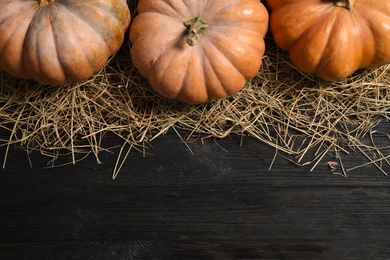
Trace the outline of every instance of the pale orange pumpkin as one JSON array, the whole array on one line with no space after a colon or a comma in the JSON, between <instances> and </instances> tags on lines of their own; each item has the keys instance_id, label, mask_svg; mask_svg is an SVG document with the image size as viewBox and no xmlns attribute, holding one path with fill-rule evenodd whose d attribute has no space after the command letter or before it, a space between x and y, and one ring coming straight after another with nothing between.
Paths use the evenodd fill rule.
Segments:
<instances>
[{"instance_id":1,"label":"pale orange pumpkin","mask_svg":"<svg viewBox=\"0 0 390 260\"><path fill-rule=\"evenodd\" d=\"M305 72L314 73L327 80L338 80L349 76L359 69L366 68L375 68L390 63L390 0L266 0L271 11L270 20L270 26L273 37L277 45L281 48L288 51L292 63L299 69Z\"/></svg>"},{"instance_id":2,"label":"pale orange pumpkin","mask_svg":"<svg viewBox=\"0 0 390 260\"><path fill-rule=\"evenodd\" d=\"M86 79L102 68L110 57L118 51L124 41L124 34L130 24L130 13L125 0L3 0L0 3L0 68L16 77L35 80L44 84L56 85Z\"/></svg>"},{"instance_id":3,"label":"pale orange pumpkin","mask_svg":"<svg viewBox=\"0 0 390 260\"><path fill-rule=\"evenodd\" d=\"M151 86L162 96L172 99L179 99L185 102L194 104L205 102L210 99L225 97L237 92L243 88L246 82L257 74L260 68L265 47L264 38L268 28L268 12L262 3L258 0L192 0L188 1L180 0L140 0L137 7L138 13L133 22L130 29L131 53L133 63L142 75L148 79Z\"/></svg>"}]
</instances>

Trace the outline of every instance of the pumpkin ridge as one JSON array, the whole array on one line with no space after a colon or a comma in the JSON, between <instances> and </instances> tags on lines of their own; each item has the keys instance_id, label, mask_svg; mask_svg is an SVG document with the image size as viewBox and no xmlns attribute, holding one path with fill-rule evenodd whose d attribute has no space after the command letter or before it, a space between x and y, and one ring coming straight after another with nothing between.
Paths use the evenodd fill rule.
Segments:
<instances>
[{"instance_id":1,"label":"pumpkin ridge","mask_svg":"<svg viewBox=\"0 0 390 260\"><path fill-rule=\"evenodd\" d=\"M104 42L103 36L101 30L98 29L102 27L95 26L93 26L85 19L87 18L88 20L88 16L84 17L83 9L76 8L65 5L61 5L72 15L73 15L78 18L80 22L84 24L88 27L94 31L95 35L101 38L102 42ZM86 4L86 5L91 7L91 9L96 9L97 11L95 15L94 21L96 18L96 14L97 14L102 17L104 12L104 18L106 19L110 17L110 21L112 21L117 24L115 25L120 25L121 29L123 27L122 25L115 16L112 12L106 11L106 10L95 6L90 4ZM102 31L105 31L104 28ZM108 51L108 46L107 49Z\"/></svg>"},{"instance_id":2,"label":"pumpkin ridge","mask_svg":"<svg viewBox=\"0 0 390 260\"><path fill-rule=\"evenodd\" d=\"M14 17L11 17L15 15L13 12L12 14L11 14L7 16L3 19L1 20L0 25L0 29L2 25L11 18L12 19L14 19ZM34 18L36 14L39 9L37 7L37 9L32 17L32 18L29 23L28 27L26 31L30 28L32 19L33 19L33 16ZM20 28L16 27L14 31L16 31L20 29ZM18 10L18 13L22 13L23 10ZM9 41L11 37L10 37L6 40ZM28 7L25 7L26 10L28 10ZM14 34L12 33L9 35L11 36ZM5 46L8 44L2 44Z\"/></svg>"},{"instance_id":3,"label":"pumpkin ridge","mask_svg":"<svg viewBox=\"0 0 390 260\"><path fill-rule=\"evenodd\" d=\"M290 10L294 8L288 6L294 5L298 3L303 2L303 0L297 1L289 1L279 0L275 0L271 1L270 0L266 1L266 6L268 6L271 10L271 11L275 9L280 9L287 8L287 10Z\"/></svg>"},{"instance_id":4,"label":"pumpkin ridge","mask_svg":"<svg viewBox=\"0 0 390 260\"><path fill-rule=\"evenodd\" d=\"M361 60L350 62L349 61L348 66L340 66L339 63L335 65L336 64L328 63L328 59L321 58L319 64L315 68L315 73L324 78L328 78L323 74L324 70L327 75L329 72L334 75L338 75L336 79L341 78L345 78L347 75L352 73L345 73L351 71L355 71L360 68L359 64L361 64ZM331 37L329 37L326 44L327 48L322 52L322 56L328 57L332 57L336 53L341 53L339 56L341 58L344 52L340 51L337 49L331 48L335 45L330 43ZM332 24L330 25L332 29L330 32L330 35L339 35L334 32L340 28L335 25L337 20L341 20L340 16L344 16L342 12L337 13L338 17L335 16ZM352 39L348 39L352 44L356 42ZM336 48L337 48L344 45L337 45ZM356 24L353 20L351 24ZM354 58L357 59L357 54ZM358 48L353 48L355 50ZM334 60L333 58L329 60ZM348 48L351 48L349 45ZM363 49L360 50L363 51Z\"/></svg>"},{"instance_id":5,"label":"pumpkin ridge","mask_svg":"<svg viewBox=\"0 0 390 260\"><path fill-rule=\"evenodd\" d=\"M228 57L228 56L221 51L221 48L219 48L213 43L209 41L208 40L209 45L208 47L212 48L217 52L213 52L213 55L217 54L216 53L226 61L227 62L223 64L229 65L230 68L228 69L233 69L241 76L244 81L246 81L246 79L242 73L237 69ZM225 84L221 83L223 82L223 76L219 76L221 75L218 73L216 73L215 74L220 81L223 88L226 93L230 93L230 91L227 91L226 88ZM213 70L215 72L215 68L214 70L215 65L214 65L211 63L210 63ZM207 50L209 48L204 48L204 50ZM213 56L209 54L208 54L207 56Z\"/></svg>"},{"instance_id":6,"label":"pumpkin ridge","mask_svg":"<svg viewBox=\"0 0 390 260\"><path fill-rule=\"evenodd\" d=\"M7 38L5 42L6 43L1 44L0 46L4 47L2 48L0 48L0 53L4 53L4 50L9 49L7 48L13 47L10 43L12 40L13 33L12 33ZM24 48L25 42L25 40L22 45L22 48ZM22 63L21 66L23 66L23 71L24 69L24 67L25 63ZM16 27L16 28L17 29L12 32L17 31L20 28ZM27 77L26 73L25 75L24 73L25 77ZM21 57L21 61L22 59L24 57ZM1 26L2 22L0 25ZM5 21L4 19L3 21Z\"/></svg>"},{"instance_id":7,"label":"pumpkin ridge","mask_svg":"<svg viewBox=\"0 0 390 260\"><path fill-rule=\"evenodd\" d=\"M62 59L61 59L58 51L55 52L56 56L56 59L59 63L60 70L56 70L59 71L61 71L63 75L63 78L66 78L70 75L67 75L67 74L63 68L65 68L64 64L63 63ZM57 48L57 43L56 43L54 35L55 35L54 26L50 26L53 37L51 37L49 38L54 40L54 44ZM39 42L36 42L37 46L39 46ZM39 49L40 48L37 48L37 52ZM40 61L42 61L43 60L37 59ZM37 56L39 57L39 53Z\"/></svg>"},{"instance_id":8,"label":"pumpkin ridge","mask_svg":"<svg viewBox=\"0 0 390 260\"><path fill-rule=\"evenodd\" d=\"M225 86L220 82L222 82L221 79L220 75L216 72L215 67L212 63L210 59L209 58L210 54L206 55L203 55L207 57L207 61L209 62L210 68L213 72L213 73L218 80L221 84L222 88L225 92L226 94L226 91ZM213 48L219 51L217 47L213 44L210 42L208 42L212 48ZM207 48L203 46L202 47L205 51ZM223 55L220 51L220 53L223 58ZM204 45L205 45L205 43L201 44ZM230 61L229 62L231 65Z\"/></svg>"},{"instance_id":9,"label":"pumpkin ridge","mask_svg":"<svg viewBox=\"0 0 390 260\"><path fill-rule=\"evenodd\" d=\"M206 4L204 8L206 11L211 10L213 12L213 16L217 16L219 12L223 11L225 9L230 7L234 4L237 4L237 2L241 2L241 0L234 0L228 3L228 4L223 6L223 7L218 10L214 10L214 8L205 8L209 5ZM207 3L213 2L211 1L207 1Z\"/></svg>"},{"instance_id":10,"label":"pumpkin ridge","mask_svg":"<svg viewBox=\"0 0 390 260\"><path fill-rule=\"evenodd\" d=\"M24 45L24 49L27 43L28 45L32 37L34 37L34 46L38 46L38 48L35 48L35 52L33 56L33 60L31 60L31 55L22 55L23 60L22 65L28 73L30 78L35 78L37 75L41 75L42 81L45 82L52 80L52 76L47 73L46 74L46 70L59 72L60 70L62 75L61 80L65 78L66 76L64 72L63 67L58 55L58 52L56 51L57 58L54 60L58 62L57 64L50 64L51 67L59 66L52 70L45 68L43 63L44 59L40 59L36 58L42 56L41 53L42 50L39 47L41 45L38 37L34 34L30 37L28 33L25 38ZM46 37L51 40L52 40L52 44L56 47L56 43L54 39L55 32L53 26L50 26L50 32L52 37ZM29 65L34 66L35 69L30 69L25 65ZM33 65L35 60L37 62L37 66ZM33 49L28 48L30 54ZM40 12L45 10L39 9ZM32 22L30 26L34 23ZM27 32L31 32L30 30ZM35 23L35 18L34 21ZM26 54L28 53L23 53Z\"/></svg>"},{"instance_id":11,"label":"pumpkin ridge","mask_svg":"<svg viewBox=\"0 0 390 260\"><path fill-rule=\"evenodd\" d=\"M14 16L16 12L14 13L8 13L9 15L4 18L0 23L0 28L4 22L10 18L14 19L15 18L11 16ZM34 13L31 17L31 19L29 23L29 26L27 30L27 32L30 28L32 20L33 20L40 9L38 5ZM17 10L17 13L21 14L24 10L28 11L30 8L30 7L28 4L21 9ZM20 28L16 28L17 31Z\"/></svg>"},{"instance_id":12,"label":"pumpkin ridge","mask_svg":"<svg viewBox=\"0 0 390 260\"><path fill-rule=\"evenodd\" d=\"M114 15L112 11L111 13L111 8L110 10L104 9L106 8L101 8L101 6L99 6L92 4L89 2L88 2L85 4L82 5L89 6L90 6L90 9L95 9L100 10L104 13L104 17L107 17L109 15L112 19L116 21L120 24L120 23L117 16ZM80 8L72 8L71 7L72 11L79 13ZM70 9L69 6L63 5L66 7L69 9Z\"/></svg>"},{"instance_id":13,"label":"pumpkin ridge","mask_svg":"<svg viewBox=\"0 0 390 260\"><path fill-rule=\"evenodd\" d=\"M333 25L335 24L337 18L334 17L334 15L330 14L332 16L332 20L330 25L328 22L328 27L332 28L331 29L329 32L328 36L326 38L326 43L324 46L325 48L321 51L322 55L326 54L327 53L331 53L334 51L328 46L332 46L331 45L329 42L331 41L332 35L334 35L334 31L338 29L338 27ZM327 61L324 59L320 59L318 63L314 66L316 71L318 68L323 66L322 62L323 62ZM311 27L314 28L315 26Z\"/></svg>"},{"instance_id":14,"label":"pumpkin ridge","mask_svg":"<svg viewBox=\"0 0 390 260\"><path fill-rule=\"evenodd\" d=\"M163 44L158 44L156 47L153 43L156 36L158 41L162 39L156 35L147 33L145 36L146 30L137 30L137 35L133 34L136 26L143 29L146 25L150 25L149 21L157 18L150 18L150 12L146 12L139 15L135 18L129 36L132 43L132 50L133 59L138 60L140 59L133 56L140 53L139 49L145 47L152 48L156 51L153 55L153 57L150 57L150 52L145 56L141 58L146 59L142 71L143 77L149 78L152 73L151 68L161 60L171 48L178 44L178 39L181 38L183 44L185 44L185 37L184 35L185 27L180 27L182 30L176 32L173 36L169 34L163 40ZM181 26L181 22L175 19L170 16L163 15L164 19L168 19L173 21L178 24L176 26ZM146 46L142 43L146 40L147 44Z\"/></svg>"},{"instance_id":15,"label":"pumpkin ridge","mask_svg":"<svg viewBox=\"0 0 390 260\"><path fill-rule=\"evenodd\" d=\"M191 11L187 5L187 4L184 3L184 1L179 1L175 2L175 3L172 7L172 3L169 4L170 8L171 6L172 8L176 13L177 16L180 17L180 15L183 15L181 12L182 11L178 11L176 8L175 10L175 6L177 5L177 2L182 3L185 8L186 9L188 13L186 14L184 14L184 16L189 16L187 17L191 16L192 12Z\"/></svg>"},{"instance_id":16,"label":"pumpkin ridge","mask_svg":"<svg viewBox=\"0 0 390 260\"><path fill-rule=\"evenodd\" d=\"M225 58L225 59L229 64L229 65L242 75L240 71L238 71L232 62L230 58L230 56L229 56L223 52L222 52L221 48L218 48L215 44L211 43L211 44L214 48L220 55L220 56Z\"/></svg>"},{"instance_id":17,"label":"pumpkin ridge","mask_svg":"<svg viewBox=\"0 0 390 260\"><path fill-rule=\"evenodd\" d=\"M187 59L187 61L184 68L184 66L181 68L184 69L185 72L181 81L181 84L179 90L176 94L177 97L181 95L179 94L182 94L184 89L185 79L186 79L189 72L189 65L192 58L197 47L193 48L193 47L189 49L190 53L191 51L190 58ZM188 57L188 54L187 55Z\"/></svg>"},{"instance_id":18,"label":"pumpkin ridge","mask_svg":"<svg viewBox=\"0 0 390 260\"><path fill-rule=\"evenodd\" d=\"M313 65L314 69L314 71L317 71L321 69L319 68L326 68L327 66L328 65L324 62L326 61L327 63L328 59L323 59L324 55L325 57L333 53L333 49L331 49L330 44L331 39L330 35L334 35L334 31L338 29L339 28L336 28L334 24L335 24L336 20L337 19L333 18L332 24L328 25L331 29L329 32L329 33L326 38L326 41L325 48L319 51L319 52L323 54L320 57L320 58L316 64L317 65ZM338 7L341 8L343 7Z\"/></svg>"},{"instance_id":19,"label":"pumpkin ridge","mask_svg":"<svg viewBox=\"0 0 390 260\"><path fill-rule=\"evenodd\" d=\"M318 18L319 16L323 17L328 14L333 12L332 8L326 6L322 6L320 10L322 10L321 13L318 13L318 10L314 10L319 14L310 17L310 21L314 20L314 24L311 22L305 22L304 27L306 29L301 29L302 33L298 35L294 35L294 39L290 37L292 36L288 36L288 41L284 35L281 36L283 40L282 41L283 44L287 44L289 45L284 45L282 49L287 50L291 49L301 37L305 36L304 35L310 27L315 26L321 23ZM272 9L270 18L270 24L271 32L275 37L277 30L273 28L275 24L277 24L279 19L283 21L286 13L290 14L289 10L292 10L296 8L295 5L299 5L300 1L284 4L282 6L275 10L272 8L275 8L273 1L267 2L268 6ZM294 12L292 16L288 16L288 19L296 19L300 14ZM278 40L276 36L274 39L278 46L282 45ZM314 13L311 10L309 14Z\"/></svg>"},{"instance_id":20,"label":"pumpkin ridge","mask_svg":"<svg viewBox=\"0 0 390 260\"><path fill-rule=\"evenodd\" d=\"M13 27L13 23L19 19L14 19L16 15L19 18L19 16L24 17L31 17L31 19L27 22L25 28L24 26L25 32L24 37L30 29L32 19L40 8L35 9L33 14L29 12L30 5L23 4L25 5L20 9L19 9L17 13L11 13L7 12L8 15L3 18L0 24L0 29L5 23L7 32L13 28L15 29L11 32L2 34L0 38L5 39L5 42L2 42L0 45L1 46L0 53L4 53L8 49L12 49L13 53L15 51L15 47L12 43L14 40L15 35L17 35L16 31L20 31L21 29L20 25ZM22 60L22 55L18 61L13 60L12 63L14 64L9 64L10 62L8 58L4 59L6 65L10 70L10 74L15 74L23 75L20 77L27 78L29 73L25 70L24 71L25 64L21 62ZM25 39L19 47L23 49L25 45ZM5 35L7 35L6 39L2 37ZM17 52L23 52L22 50L17 50ZM16 70L15 67L19 67ZM23 13L26 12L26 14Z\"/></svg>"},{"instance_id":21,"label":"pumpkin ridge","mask_svg":"<svg viewBox=\"0 0 390 260\"><path fill-rule=\"evenodd\" d=\"M164 51L160 53L160 54L156 60L154 62L152 66L153 67L157 64L168 55L167 53L173 50L169 49L175 45L175 39L171 39L173 40L169 42L166 45L166 47ZM170 62L169 60L169 64L170 64L172 59L173 59L173 57L172 55Z\"/></svg>"},{"instance_id":22,"label":"pumpkin ridge","mask_svg":"<svg viewBox=\"0 0 390 260\"><path fill-rule=\"evenodd\" d=\"M378 30L374 28L378 27L374 24L374 20L370 20L368 23L369 29L373 38L374 38L376 42L382 42L382 41L381 37L379 37L375 34L379 31ZM381 62L377 64L385 65L381 63L389 63L390 59L390 51L388 55L384 55L387 58L383 59L381 56L384 54L383 53L378 51L378 52L375 53L373 60L377 60L375 61L381 60ZM386 24L390 24L390 18L390 14L385 14L384 12L377 10L378 12L379 13L386 17L389 17L388 19L388 23ZM384 45L388 45L387 41L382 44ZM379 65L375 65L375 67L377 66ZM373 63L373 61L370 62Z\"/></svg>"},{"instance_id":23,"label":"pumpkin ridge","mask_svg":"<svg viewBox=\"0 0 390 260\"><path fill-rule=\"evenodd\" d=\"M207 3L208 3L208 0L205 0L202 7L200 9L199 15L203 14L205 12Z\"/></svg>"},{"instance_id":24,"label":"pumpkin ridge","mask_svg":"<svg viewBox=\"0 0 390 260\"><path fill-rule=\"evenodd\" d=\"M212 28L235 28L233 29L239 30L245 32L247 32L251 33L256 34L260 37L262 38L265 36L260 33L256 31L252 30L242 27L236 26L220 25L213 25ZM215 30L218 31L217 29Z\"/></svg>"},{"instance_id":25,"label":"pumpkin ridge","mask_svg":"<svg viewBox=\"0 0 390 260\"><path fill-rule=\"evenodd\" d=\"M198 58L201 55L196 54L195 56L194 52L198 51L197 47L191 47L189 51L191 52L190 56L187 60L186 66L182 68L185 68L185 72L183 77L181 87L180 85L179 91L176 96L180 99L186 102L191 102L188 100L183 100L182 98L185 92L189 89L193 89L195 87L191 85L185 81L189 78L188 74L190 71L190 69L189 69L191 61ZM198 70L202 70L201 74L200 72L199 74L203 76L203 78L201 79L199 79L198 78L199 82L204 82L204 74L203 66L199 66ZM207 93L207 87L205 90L206 90ZM203 86L204 88L204 83ZM195 91L198 92L200 91Z\"/></svg>"},{"instance_id":26,"label":"pumpkin ridge","mask_svg":"<svg viewBox=\"0 0 390 260\"><path fill-rule=\"evenodd\" d=\"M156 14L157 15L166 17L179 22L182 24L185 21L183 21L177 17L175 17L165 13L160 13L156 11L150 11L146 12L149 13ZM138 14L141 15L146 13L141 13L143 14Z\"/></svg>"},{"instance_id":27,"label":"pumpkin ridge","mask_svg":"<svg viewBox=\"0 0 390 260\"><path fill-rule=\"evenodd\" d=\"M144 22L142 20L148 19L152 20L157 19L166 19L170 20L175 23L178 23L174 25L179 28L180 34L184 34L186 30L184 26L183 25L183 21L177 18L178 17L173 17L168 15L155 12L146 12L136 16L134 20L135 21L132 25L132 27L135 27L136 22L138 27L140 27L151 26L151 25ZM151 34L146 34L146 36L145 37L145 32L149 32L146 30L139 30L139 31L136 37L131 34L129 36L131 41L133 37L134 38L138 38L136 39L139 40L146 37L155 37L155 35ZM139 19L140 20L142 21L138 24ZM176 37L171 37L174 38Z\"/></svg>"},{"instance_id":28,"label":"pumpkin ridge","mask_svg":"<svg viewBox=\"0 0 390 260\"><path fill-rule=\"evenodd\" d=\"M222 89L224 93L223 96L227 96L228 94L225 88L226 87L221 84L221 80L220 78L217 74L213 66L212 65L208 56L203 56L203 62L208 64L209 65L207 69L209 69L211 70L213 75L218 79L217 82L219 82L221 87L220 89ZM209 97L218 98L220 98L219 97L212 95L211 91L215 89L211 89L208 85L207 90L207 92ZM204 66L203 67L204 78L206 78Z\"/></svg>"},{"instance_id":29,"label":"pumpkin ridge","mask_svg":"<svg viewBox=\"0 0 390 260\"><path fill-rule=\"evenodd\" d=\"M232 39L235 41L237 41L245 45L246 46L247 46L257 52L259 52L255 47L251 45L244 41L242 41L238 39ZM229 38L227 37L229 36L225 36L227 35L217 30L214 30L213 33L218 34L225 38ZM208 41L213 42L211 39L213 38L210 34L209 38L212 38ZM226 39L226 42L231 41L233 41L229 39ZM261 34L257 34L258 36L262 38ZM215 45L217 44L212 43ZM257 43L259 42L254 42ZM229 26L228 28L230 28ZM252 30L251 32L253 32Z\"/></svg>"},{"instance_id":30,"label":"pumpkin ridge","mask_svg":"<svg viewBox=\"0 0 390 260\"><path fill-rule=\"evenodd\" d=\"M0 17L1 20L2 18L2 22L0 23L0 27L4 21L10 18L13 18L11 17L17 14L15 13L22 13L25 9L27 12L30 8L30 6L28 5L26 5L24 6L20 9L16 10L17 11L10 13L12 12L7 12L5 16L4 17ZM34 17L36 13L39 9L39 7L38 5L35 11L34 16L30 17L32 18Z\"/></svg>"},{"instance_id":31,"label":"pumpkin ridge","mask_svg":"<svg viewBox=\"0 0 390 260\"><path fill-rule=\"evenodd\" d=\"M88 8L77 8L73 5L67 6L63 5L71 14L78 18L78 23L83 24L83 26L90 28L94 33L94 37L97 37L105 48L105 53L108 53L106 59L116 53L116 48L111 47L113 46L122 45L124 38L124 32L127 28L126 25L128 20L119 20L109 8L109 10L103 5L98 5L98 6L86 3L88 4L85 5L90 7ZM98 19L95 17L101 17L105 20L104 27L99 24L94 23L90 21L90 13L93 9L94 16L94 20ZM109 20L110 26L120 28L120 32L116 33L115 35L109 30L107 30L107 24ZM87 59L89 64L94 67L96 66L91 59ZM104 33L109 32L113 35L108 35ZM85 14L87 11L88 15Z\"/></svg>"},{"instance_id":32,"label":"pumpkin ridge","mask_svg":"<svg viewBox=\"0 0 390 260\"><path fill-rule=\"evenodd\" d=\"M63 78L67 78L68 76L64 69L61 68L64 68L64 65L59 55L59 52L57 51L55 52L56 56L56 59L59 63L60 66L59 66L61 73L62 71L63 77ZM53 37L48 37L51 39L53 39L54 44L57 48L57 44L54 37L55 33L54 28L53 26L50 26L50 30ZM36 42L37 46L39 46L39 42ZM39 49L40 48L37 48L37 52ZM36 55L39 57L39 54ZM39 58L38 61L41 61ZM57 71L59 71L58 69Z\"/></svg>"},{"instance_id":33,"label":"pumpkin ridge","mask_svg":"<svg viewBox=\"0 0 390 260\"><path fill-rule=\"evenodd\" d=\"M80 14L79 12L79 8L73 8L63 4L60 2L58 1L54 2L58 5L60 5L61 11L67 10L69 16L69 14L78 19L78 22L81 22L90 28L98 35L98 33L94 27L93 27L88 23L86 21ZM87 5L89 5L88 3Z\"/></svg>"},{"instance_id":34,"label":"pumpkin ridge","mask_svg":"<svg viewBox=\"0 0 390 260\"><path fill-rule=\"evenodd\" d=\"M182 14L181 10L177 8L175 8L177 4L175 1L175 3L171 3L171 1L166 1L156 0L154 1L158 1L158 3L168 7L173 12L171 13L167 12L165 9L166 7L157 6L156 8L155 3L154 5L152 1L146 2L148 1L140 1L137 6L138 10L143 9L144 5L148 5L147 8L148 9L146 12L155 12L161 14L163 14L176 19L181 20L185 17L189 17L191 14L190 12L186 14ZM188 9L184 2L178 1L178 3L182 3L186 10L188 11ZM153 6L152 10L149 10L151 8L148 6ZM139 14L144 13L146 13L142 11L143 12L139 11Z\"/></svg>"},{"instance_id":35,"label":"pumpkin ridge","mask_svg":"<svg viewBox=\"0 0 390 260\"><path fill-rule=\"evenodd\" d=\"M355 26L359 29L360 33L358 37L356 38L364 38L365 40L364 44L361 44L361 48L359 48L360 52L360 59L358 63L363 65L358 67L358 69L363 68L367 66L372 63L375 59L377 59L375 52L371 59L370 58L368 62L364 62L365 58L367 61L367 55L368 57L367 50L369 49L373 49L376 47L372 46L368 48L366 46L369 41L370 43L374 42L373 29L371 22L371 20L367 23L363 23L359 22L357 16L361 16L360 12L355 12L352 16L353 22ZM369 34L368 36L367 33L362 33L362 31L370 33ZM359 42L361 41L356 40L353 42ZM366 40L370 37L370 41ZM359 19L363 19L364 18L360 17Z\"/></svg>"},{"instance_id":36,"label":"pumpkin ridge","mask_svg":"<svg viewBox=\"0 0 390 260\"><path fill-rule=\"evenodd\" d=\"M196 10L194 14L194 12L189 5L189 4L184 3L184 0L183 3L187 10L189 14L189 16L190 18L186 20L192 19L198 16L203 16L201 15L205 9L206 3L207 5L208 0L205 0L202 7L199 7L199 12L196 12Z\"/></svg>"},{"instance_id":37,"label":"pumpkin ridge","mask_svg":"<svg viewBox=\"0 0 390 260\"><path fill-rule=\"evenodd\" d=\"M360 0L357 4L355 1L354 7L355 5L354 9L356 9L356 5L358 5L360 9L360 6L365 6L365 8L362 7L363 10L365 10L369 9L374 11L377 12L381 13L386 16L390 16L390 8L388 8L387 13L382 9L380 9L372 8L372 6L364 2L360 2Z\"/></svg>"},{"instance_id":38,"label":"pumpkin ridge","mask_svg":"<svg viewBox=\"0 0 390 260\"><path fill-rule=\"evenodd\" d=\"M105 49L105 53L109 53L109 49L102 36L101 32L97 31L95 27L90 25L85 19L79 15L79 12L74 12L73 8L69 8L68 6L62 5L63 9L60 11L68 12L67 16L68 15L72 16L76 19L77 18L78 19L77 24L81 25L81 26L90 28L91 30L94 34L93 38L97 37L98 38ZM95 58L95 60L91 60L88 56L84 55L83 55L83 58L86 63L89 64L92 69L94 73L98 64ZM78 42L82 42L82 37L80 40L79 35L80 34L75 34L73 30L67 30L66 36L67 35L72 34ZM63 59L61 57L57 51L57 54L62 68L66 68L70 65L69 64L65 64ZM84 50L84 48L82 48L82 44L78 44L77 47L83 49L83 51L81 52L84 54L88 53L88 52ZM57 48L59 44L63 44L56 41L55 42ZM104 59L107 59L109 55L105 55ZM61 29L61 32L57 34L64 34L64 33ZM58 27L55 27L51 26L52 30ZM69 77L70 75L65 73L66 77ZM57 35L56 34L56 32L53 32L53 35ZM62 29L65 27L59 27ZM79 59L82 57L78 57Z\"/></svg>"},{"instance_id":39,"label":"pumpkin ridge","mask_svg":"<svg viewBox=\"0 0 390 260\"><path fill-rule=\"evenodd\" d=\"M167 63L167 64L163 70L159 67L158 66L158 70L162 70L164 72L160 74L158 74L159 76L156 81L158 82L158 84L155 88L162 90L165 88L160 85L165 82L164 77L165 79L167 74L168 76L170 71L171 71L170 67L172 66L172 63L177 56L173 55L170 55L170 59ZM187 59L185 66L181 67L181 70L187 71L186 72L182 77L180 87L181 88L177 87L175 88L180 90L174 93L175 98L179 95L180 91L183 86L185 77L188 71L187 69L189 63L189 59ZM170 51L168 47L165 52L159 56L160 57L156 60L155 64L160 64L159 60L166 59L166 57L171 50ZM157 69L154 65L151 71Z\"/></svg>"},{"instance_id":40,"label":"pumpkin ridge","mask_svg":"<svg viewBox=\"0 0 390 260\"><path fill-rule=\"evenodd\" d=\"M309 66L313 68L311 71L304 70L304 71L312 73L317 70L319 66L321 61L321 57L326 50L330 40L332 34L331 31L325 32L324 31L320 32L315 31L317 27L324 23L323 20L332 20L331 26L327 21L327 28L331 27L332 31L335 22L334 13L332 9L327 8L323 13L319 14L322 18L316 20L316 23L312 24L299 36L292 43L290 49L301 49L296 46L302 44L306 45L310 44L308 42L302 43L302 39L312 39L308 35L312 34L316 34L320 33L322 35L322 39L326 39L326 43L322 44L323 48L321 49L316 45L316 53L322 53L322 55L318 55L318 59ZM296 60L293 53L289 53L292 60ZM303 59L306 60L307 56L307 52Z\"/></svg>"},{"instance_id":41,"label":"pumpkin ridge","mask_svg":"<svg viewBox=\"0 0 390 260\"><path fill-rule=\"evenodd\" d=\"M229 54L230 53L225 53L221 51L224 48L220 47L222 48L215 47L219 50L220 50L223 55L227 58L234 68L246 79L248 78L243 74L246 74L242 72L236 67L240 67L241 69L241 66L237 66L231 58ZM258 54L256 55L262 56L262 52L255 47L251 45L244 41L242 41L238 39L234 39L234 41L239 41L241 46L246 46ZM216 30L214 30L213 33L219 34L223 37L228 38L225 34L220 31ZM258 42L260 42L261 39L262 41L262 37L261 37ZM226 39L227 42L230 39ZM213 45L215 46L214 42ZM213 41L211 40L210 40L211 42ZM210 38L212 38L211 36Z\"/></svg>"}]
</instances>

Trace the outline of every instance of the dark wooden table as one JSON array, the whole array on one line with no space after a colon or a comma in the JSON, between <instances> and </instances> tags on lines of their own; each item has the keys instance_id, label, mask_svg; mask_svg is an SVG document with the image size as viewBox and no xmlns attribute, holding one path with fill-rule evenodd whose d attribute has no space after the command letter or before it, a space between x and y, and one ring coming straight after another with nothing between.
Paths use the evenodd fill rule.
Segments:
<instances>
[{"instance_id":1,"label":"dark wooden table","mask_svg":"<svg viewBox=\"0 0 390 260\"><path fill-rule=\"evenodd\" d=\"M235 136L215 140L211 138L192 142L185 146L174 132L170 131L165 135L153 141L145 156L140 152L132 151L115 181L111 178L119 151L101 154L102 164L97 164L93 155L76 164L55 168L45 168L50 159L37 153L31 153L32 170L26 152L19 148L10 150L5 169L0 171L0 259L295 259L389 259L390 253L390 179L371 166L357 169L348 174L348 178L333 174L326 162L333 157L324 158L312 173L308 167L299 167L284 159L278 157L270 171L269 168L276 150L246 136L240 146L241 137ZM349 165L365 158L353 154L345 157L344 164ZM107 146L121 144L120 139L108 138L103 142ZM71 161L70 155L59 159L58 164ZM1 147L0 158L4 157L5 149ZM389 125L384 124L381 130L386 130Z\"/></svg>"}]
</instances>

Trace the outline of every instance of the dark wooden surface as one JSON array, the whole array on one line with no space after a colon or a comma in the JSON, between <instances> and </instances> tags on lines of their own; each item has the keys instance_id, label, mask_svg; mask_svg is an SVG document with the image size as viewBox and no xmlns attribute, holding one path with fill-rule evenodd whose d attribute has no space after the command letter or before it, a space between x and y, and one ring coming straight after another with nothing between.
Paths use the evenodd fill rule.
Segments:
<instances>
[{"instance_id":1,"label":"dark wooden surface","mask_svg":"<svg viewBox=\"0 0 390 260\"><path fill-rule=\"evenodd\" d=\"M0 171L0 259L388 259L390 250L390 179L372 167L360 168L348 174L348 179L333 174L325 162L333 157L325 158L312 173L306 167L299 167L279 157L270 171L269 169L275 150L249 137L245 137L240 147L240 137L234 136L220 140L206 139L203 143L199 140L188 144L192 152L184 145L176 134L172 131L152 142L147 155L135 151L131 152L116 180L110 179L119 152L101 154L101 165L91 156L75 165L45 169L48 158L35 153L31 154L32 170L25 151L19 148L9 150L6 169ZM344 157L344 165L359 163L364 157L352 155ZM119 140L108 138L105 142L106 146L120 144ZM70 157L64 156L57 164L71 161ZM5 148L0 148L0 158L4 157ZM382 124L382 132L389 126Z\"/></svg>"}]
</instances>

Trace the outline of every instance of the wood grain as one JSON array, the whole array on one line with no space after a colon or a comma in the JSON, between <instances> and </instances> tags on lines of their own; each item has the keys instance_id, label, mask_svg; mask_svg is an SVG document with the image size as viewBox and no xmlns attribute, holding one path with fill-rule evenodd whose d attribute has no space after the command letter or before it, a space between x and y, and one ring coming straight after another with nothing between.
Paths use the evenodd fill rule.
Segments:
<instances>
[{"instance_id":1,"label":"wood grain","mask_svg":"<svg viewBox=\"0 0 390 260\"><path fill-rule=\"evenodd\" d=\"M45 168L49 159L36 153L31 153L32 170L25 151L12 148L7 160L7 167L0 172L0 259L357 259L387 259L390 246L390 180L373 167L360 168L348 174L348 179L333 174L326 163L332 156L324 159L312 173L308 167L298 167L279 157L272 169L268 170L274 156L275 150L249 137L244 137L242 147L240 137L234 136L219 140L205 139L203 143L199 140L189 143L190 151L173 131L155 140L145 156L138 152L131 152L116 180L110 179L119 150L102 155L100 166L92 155L75 165L53 168ZM353 165L364 161L364 157L353 154L344 158L345 165ZM121 144L120 140L110 137L105 141L108 147ZM60 164L71 161L71 157L64 156L56 163ZM4 156L5 149L0 149L0 159Z\"/></svg>"}]
</instances>

